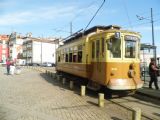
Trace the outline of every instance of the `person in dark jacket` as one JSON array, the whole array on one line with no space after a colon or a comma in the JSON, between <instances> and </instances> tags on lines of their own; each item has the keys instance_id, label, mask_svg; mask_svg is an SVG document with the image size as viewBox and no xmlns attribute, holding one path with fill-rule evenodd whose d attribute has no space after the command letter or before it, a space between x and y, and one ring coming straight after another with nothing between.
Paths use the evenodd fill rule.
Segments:
<instances>
[{"instance_id":1,"label":"person in dark jacket","mask_svg":"<svg viewBox=\"0 0 160 120\"><path fill-rule=\"evenodd\" d=\"M7 74L8 76L10 73L10 67L11 63L8 59L6 62Z\"/></svg>"},{"instance_id":2,"label":"person in dark jacket","mask_svg":"<svg viewBox=\"0 0 160 120\"><path fill-rule=\"evenodd\" d=\"M149 65L149 71L150 77L149 88L153 89L152 88L152 83L154 82L155 87L158 91L159 88L158 85L158 81L157 77L158 73L158 67L156 66L155 59L153 58L151 58L151 61Z\"/></svg>"}]
</instances>

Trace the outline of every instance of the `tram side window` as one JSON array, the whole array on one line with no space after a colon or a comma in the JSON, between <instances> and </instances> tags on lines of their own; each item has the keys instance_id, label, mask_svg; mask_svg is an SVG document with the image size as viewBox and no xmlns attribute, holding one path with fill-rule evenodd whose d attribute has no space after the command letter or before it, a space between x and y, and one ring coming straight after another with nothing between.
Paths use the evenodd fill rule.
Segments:
<instances>
[{"instance_id":1,"label":"tram side window","mask_svg":"<svg viewBox=\"0 0 160 120\"><path fill-rule=\"evenodd\" d=\"M77 53L76 51L73 55L73 62L77 62Z\"/></svg>"},{"instance_id":2,"label":"tram side window","mask_svg":"<svg viewBox=\"0 0 160 120\"><path fill-rule=\"evenodd\" d=\"M62 52L61 57L61 62L65 61L64 60L64 54Z\"/></svg>"},{"instance_id":3,"label":"tram side window","mask_svg":"<svg viewBox=\"0 0 160 120\"><path fill-rule=\"evenodd\" d=\"M96 43L96 57L98 58L99 57L100 45L100 40L97 40Z\"/></svg>"},{"instance_id":4,"label":"tram side window","mask_svg":"<svg viewBox=\"0 0 160 120\"><path fill-rule=\"evenodd\" d=\"M128 40L126 40L125 43L125 57L128 58L135 58L136 48L136 41Z\"/></svg>"},{"instance_id":5,"label":"tram side window","mask_svg":"<svg viewBox=\"0 0 160 120\"><path fill-rule=\"evenodd\" d=\"M81 63L82 61L82 51L78 51L78 62Z\"/></svg>"},{"instance_id":6,"label":"tram side window","mask_svg":"<svg viewBox=\"0 0 160 120\"><path fill-rule=\"evenodd\" d=\"M78 62L81 63L82 61L82 45L78 46Z\"/></svg>"},{"instance_id":7,"label":"tram side window","mask_svg":"<svg viewBox=\"0 0 160 120\"><path fill-rule=\"evenodd\" d=\"M101 47L102 57L104 57L104 48L105 50L104 46L105 48L104 44L105 46L105 42L104 38L102 38Z\"/></svg>"},{"instance_id":8,"label":"tram side window","mask_svg":"<svg viewBox=\"0 0 160 120\"><path fill-rule=\"evenodd\" d=\"M60 62L60 56L58 56L58 62Z\"/></svg>"},{"instance_id":9,"label":"tram side window","mask_svg":"<svg viewBox=\"0 0 160 120\"><path fill-rule=\"evenodd\" d=\"M57 52L58 63L59 61L60 63L60 52Z\"/></svg>"},{"instance_id":10,"label":"tram side window","mask_svg":"<svg viewBox=\"0 0 160 120\"><path fill-rule=\"evenodd\" d=\"M95 58L95 42L92 42L92 58Z\"/></svg>"},{"instance_id":11,"label":"tram side window","mask_svg":"<svg viewBox=\"0 0 160 120\"><path fill-rule=\"evenodd\" d=\"M77 56L78 58L77 54L77 51L78 49L76 45L73 50L74 50L73 55L73 62L77 62Z\"/></svg>"},{"instance_id":12,"label":"tram side window","mask_svg":"<svg viewBox=\"0 0 160 120\"><path fill-rule=\"evenodd\" d=\"M68 53L66 53L65 56L65 62L68 62Z\"/></svg>"},{"instance_id":13,"label":"tram side window","mask_svg":"<svg viewBox=\"0 0 160 120\"><path fill-rule=\"evenodd\" d=\"M72 62L72 53L69 53L69 62Z\"/></svg>"},{"instance_id":14,"label":"tram side window","mask_svg":"<svg viewBox=\"0 0 160 120\"><path fill-rule=\"evenodd\" d=\"M109 49L111 54L109 55L113 58L120 58L121 56L121 39L113 38L114 39L110 39L108 46Z\"/></svg>"}]
</instances>

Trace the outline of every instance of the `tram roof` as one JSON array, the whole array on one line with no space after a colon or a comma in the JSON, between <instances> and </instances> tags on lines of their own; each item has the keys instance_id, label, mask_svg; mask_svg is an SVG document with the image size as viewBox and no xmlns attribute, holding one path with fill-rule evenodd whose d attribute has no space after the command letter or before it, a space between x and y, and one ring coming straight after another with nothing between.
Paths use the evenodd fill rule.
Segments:
<instances>
[{"instance_id":1,"label":"tram roof","mask_svg":"<svg viewBox=\"0 0 160 120\"><path fill-rule=\"evenodd\" d=\"M79 38L83 36L84 34L84 36L94 32L102 31L111 29L115 29L120 30L121 27L116 25L102 26L99 25L97 26L92 27L85 31L81 31L84 29L82 29L79 31L71 35L64 39L64 43L67 43Z\"/></svg>"}]
</instances>

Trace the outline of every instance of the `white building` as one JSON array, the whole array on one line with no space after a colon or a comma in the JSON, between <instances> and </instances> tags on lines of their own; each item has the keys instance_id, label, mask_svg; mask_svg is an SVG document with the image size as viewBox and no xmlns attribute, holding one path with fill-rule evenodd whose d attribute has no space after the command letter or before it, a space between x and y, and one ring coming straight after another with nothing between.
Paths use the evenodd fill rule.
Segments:
<instances>
[{"instance_id":1,"label":"white building","mask_svg":"<svg viewBox=\"0 0 160 120\"><path fill-rule=\"evenodd\" d=\"M31 64L31 65L35 64L39 65L45 62L50 62L55 64L56 60L56 57L55 52L57 47L58 49L58 45L54 40L42 39L38 38L26 37L25 39L24 37L23 50L23 57L26 61L27 64Z\"/></svg>"},{"instance_id":2,"label":"white building","mask_svg":"<svg viewBox=\"0 0 160 120\"><path fill-rule=\"evenodd\" d=\"M151 58L155 57L154 56L153 53L155 52L153 51L155 47L151 45L147 44L141 44L141 49L140 53L141 65L143 67L148 68ZM158 53L156 56L157 58L160 57L160 56ZM157 64L159 64L159 62L157 59Z\"/></svg>"}]
</instances>

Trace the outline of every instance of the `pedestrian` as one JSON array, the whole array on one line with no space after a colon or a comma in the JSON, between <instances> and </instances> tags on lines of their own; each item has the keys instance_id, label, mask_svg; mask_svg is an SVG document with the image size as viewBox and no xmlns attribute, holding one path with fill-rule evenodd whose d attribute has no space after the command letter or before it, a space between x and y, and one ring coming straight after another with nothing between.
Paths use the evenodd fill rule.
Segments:
<instances>
[{"instance_id":1,"label":"pedestrian","mask_svg":"<svg viewBox=\"0 0 160 120\"><path fill-rule=\"evenodd\" d=\"M156 65L155 59L153 58L151 58L151 61L149 65L149 71L150 77L149 88L153 89L152 88L152 83L154 82L155 87L158 91L159 88L158 85L158 81L157 77L158 73L158 67Z\"/></svg>"},{"instance_id":2,"label":"pedestrian","mask_svg":"<svg viewBox=\"0 0 160 120\"><path fill-rule=\"evenodd\" d=\"M10 73L10 67L11 63L7 58L6 65L7 71L7 75L11 74Z\"/></svg>"}]
</instances>

